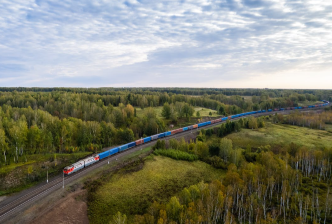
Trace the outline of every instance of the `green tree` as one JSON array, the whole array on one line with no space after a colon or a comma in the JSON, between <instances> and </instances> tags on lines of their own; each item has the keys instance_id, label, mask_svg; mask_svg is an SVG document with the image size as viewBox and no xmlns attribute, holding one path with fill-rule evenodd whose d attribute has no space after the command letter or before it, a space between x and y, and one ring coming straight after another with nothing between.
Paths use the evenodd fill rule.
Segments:
<instances>
[{"instance_id":1,"label":"green tree","mask_svg":"<svg viewBox=\"0 0 332 224\"><path fill-rule=\"evenodd\" d=\"M166 210L169 218L175 221L177 221L181 212L183 208L183 207L180 203L177 197L172 197L169 202L166 206Z\"/></svg>"},{"instance_id":2,"label":"green tree","mask_svg":"<svg viewBox=\"0 0 332 224\"><path fill-rule=\"evenodd\" d=\"M228 162L228 158L230 157L232 149L233 149L232 141L231 139L223 138L222 138L220 142L220 157L226 162Z\"/></svg>"},{"instance_id":3,"label":"green tree","mask_svg":"<svg viewBox=\"0 0 332 224\"><path fill-rule=\"evenodd\" d=\"M195 109L194 111L194 108L187 103L185 103L183 107L183 113L185 116L185 117L189 119L194 113Z\"/></svg>"},{"instance_id":4,"label":"green tree","mask_svg":"<svg viewBox=\"0 0 332 224\"><path fill-rule=\"evenodd\" d=\"M118 211L113 217L112 222L111 220L110 224L126 224L127 222L127 218L125 214L122 215L121 212Z\"/></svg>"},{"instance_id":5,"label":"green tree","mask_svg":"<svg viewBox=\"0 0 332 224\"><path fill-rule=\"evenodd\" d=\"M37 148L40 149L41 134L41 130L37 127L39 126L31 126L31 127L28 132L28 135L27 135L30 151L31 154L36 152Z\"/></svg>"},{"instance_id":6,"label":"green tree","mask_svg":"<svg viewBox=\"0 0 332 224\"><path fill-rule=\"evenodd\" d=\"M166 102L163 106L162 112L162 116L167 119L170 119L171 115L171 109L170 105Z\"/></svg>"},{"instance_id":7,"label":"green tree","mask_svg":"<svg viewBox=\"0 0 332 224\"><path fill-rule=\"evenodd\" d=\"M203 135L203 131L205 130L201 130L197 136L197 140L203 142L205 142L206 141L206 137L204 133Z\"/></svg>"},{"instance_id":8,"label":"green tree","mask_svg":"<svg viewBox=\"0 0 332 224\"><path fill-rule=\"evenodd\" d=\"M166 145L165 140L162 140L158 139L157 142L153 147L153 149L166 149Z\"/></svg>"},{"instance_id":9,"label":"green tree","mask_svg":"<svg viewBox=\"0 0 332 224\"><path fill-rule=\"evenodd\" d=\"M25 118L23 114L23 116L17 122L13 124L13 125L9 130L10 135L14 143L15 148L16 162L18 162L18 157L19 155L22 156L24 152L24 147L27 140L27 136L28 130L27 123Z\"/></svg>"},{"instance_id":10,"label":"green tree","mask_svg":"<svg viewBox=\"0 0 332 224\"><path fill-rule=\"evenodd\" d=\"M256 118L251 116L251 117L248 118L248 128L251 129L257 129L258 127L257 119Z\"/></svg>"},{"instance_id":11,"label":"green tree","mask_svg":"<svg viewBox=\"0 0 332 224\"><path fill-rule=\"evenodd\" d=\"M6 141L5 131L2 129L0 129L0 146L1 154L5 155L4 156L4 162L6 165L6 154L8 146L8 143ZM0 161L1 163L1 159Z\"/></svg>"},{"instance_id":12,"label":"green tree","mask_svg":"<svg viewBox=\"0 0 332 224\"><path fill-rule=\"evenodd\" d=\"M33 166L31 165L29 166L28 167L28 178L30 178L31 173L32 175L33 170Z\"/></svg>"},{"instance_id":13,"label":"green tree","mask_svg":"<svg viewBox=\"0 0 332 224\"><path fill-rule=\"evenodd\" d=\"M203 142L199 141L196 144L196 153L199 157L201 159L204 161L205 159L209 157L209 148L207 144Z\"/></svg>"},{"instance_id":14,"label":"green tree","mask_svg":"<svg viewBox=\"0 0 332 224\"><path fill-rule=\"evenodd\" d=\"M219 106L218 110L218 114L223 115L225 115L225 110L224 106Z\"/></svg>"}]
</instances>

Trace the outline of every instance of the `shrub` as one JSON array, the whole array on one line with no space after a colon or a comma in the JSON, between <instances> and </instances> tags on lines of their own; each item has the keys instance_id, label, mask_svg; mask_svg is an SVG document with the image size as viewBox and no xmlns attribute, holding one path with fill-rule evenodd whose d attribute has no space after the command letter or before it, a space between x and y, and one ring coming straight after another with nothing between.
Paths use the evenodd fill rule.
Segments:
<instances>
[{"instance_id":1,"label":"shrub","mask_svg":"<svg viewBox=\"0 0 332 224\"><path fill-rule=\"evenodd\" d=\"M198 156L196 155L181 151L172 149L164 150L166 149L156 149L154 152L154 154L169 157L176 160L194 161L198 160Z\"/></svg>"}]
</instances>

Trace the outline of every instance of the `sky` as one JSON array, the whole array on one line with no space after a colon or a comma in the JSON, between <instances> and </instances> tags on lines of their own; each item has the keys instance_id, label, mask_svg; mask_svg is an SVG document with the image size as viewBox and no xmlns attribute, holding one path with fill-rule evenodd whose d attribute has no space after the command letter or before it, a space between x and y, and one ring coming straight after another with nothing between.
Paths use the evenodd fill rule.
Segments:
<instances>
[{"instance_id":1,"label":"sky","mask_svg":"<svg viewBox=\"0 0 332 224\"><path fill-rule=\"evenodd\" d=\"M79 0L0 0L0 86L5 87L23 86L28 87L188 87L233 88L293 88L332 89L332 1L313 0L146 0Z\"/></svg>"}]
</instances>

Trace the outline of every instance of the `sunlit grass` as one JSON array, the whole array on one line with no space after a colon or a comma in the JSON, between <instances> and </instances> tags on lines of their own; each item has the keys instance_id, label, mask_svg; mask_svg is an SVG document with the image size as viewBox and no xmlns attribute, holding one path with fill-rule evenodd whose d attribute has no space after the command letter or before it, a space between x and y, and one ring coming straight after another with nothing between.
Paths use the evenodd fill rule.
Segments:
<instances>
[{"instance_id":1,"label":"sunlit grass","mask_svg":"<svg viewBox=\"0 0 332 224\"><path fill-rule=\"evenodd\" d=\"M286 125L274 124L267 122L265 128L261 128L257 130L243 129L239 132L228 135L227 138L232 139L234 145L240 147L245 148L249 145L252 147L258 147L263 145L280 146L287 146L292 142L310 148L317 148L332 147L332 134L324 130L318 130L295 126L290 125Z\"/></svg>"},{"instance_id":2,"label":"sunlit grass","mask_svg":"<svg viewBox=\"0 0 332 224\"><path fill-rule=\"evenodd\" d=\"M198 161L194 162L178 161L169 158L158 156L150 156L150 159L145 162L143 169L136 172L128 172L128 170L123 170L112 176L109 181L99 188L93 197L93 201L89 203L89 215L91 223L108 223L113 215L118 211L128 214L141 214L145 212L146 208L154 201L167 201L169 197L177 193L187 186L203 181L211 181L215 179L219 179L223 177L224 171L214 169L208 164Z\"/></svg>"}]
</instances>

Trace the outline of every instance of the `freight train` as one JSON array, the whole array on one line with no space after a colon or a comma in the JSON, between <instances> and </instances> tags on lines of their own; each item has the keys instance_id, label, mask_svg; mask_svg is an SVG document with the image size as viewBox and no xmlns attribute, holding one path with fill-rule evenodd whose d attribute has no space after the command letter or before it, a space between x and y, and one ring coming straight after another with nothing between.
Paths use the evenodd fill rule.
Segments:
<instances>
[{"instance_id":1,"label":"freight train","mask_svg":"<svg viewBox=\"0 0 332 224\"><path fill-rule=\"evenodd\" d=\"M230 116L217 119L197 124L192 125L187 127L181 128L166 132L157 134L152 136L140 139L120 146L100 153L89 157L79 161L69 166L65 167L63 171L64 175L68 175L78 171L90 165L117 153L124 151L130 148L144 144L151 141L169 136L174 135L178 133L191 130L213 124L249 115L267 112L279 111L290 110L294 110L310 108L322 107L330 105L329 101L322 100L323 104L311 105L310 106L298 107L278 108L272 109L247 112Z\"/></svg>"}]
</instances>

